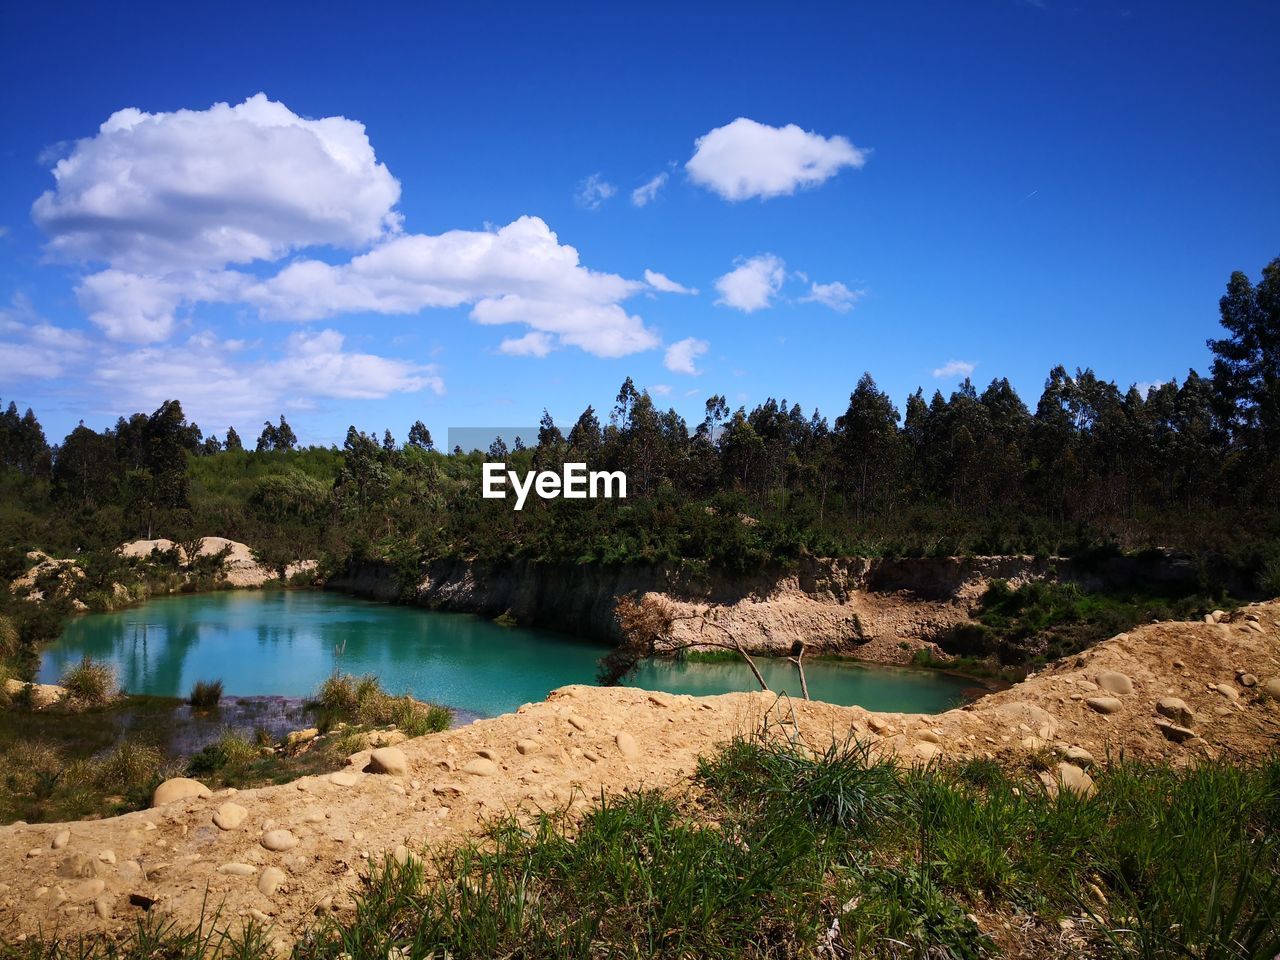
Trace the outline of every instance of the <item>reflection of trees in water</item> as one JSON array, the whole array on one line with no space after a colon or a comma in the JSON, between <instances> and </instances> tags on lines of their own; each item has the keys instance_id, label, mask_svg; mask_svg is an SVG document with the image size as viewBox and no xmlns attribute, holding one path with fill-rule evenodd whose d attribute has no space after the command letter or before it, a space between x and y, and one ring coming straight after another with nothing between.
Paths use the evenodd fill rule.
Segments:
<instances>
[{"instance_id":1,"label":"reflection of trees in water","mask_svg":"<svg viewBox=\"0 0 1280 960\"><path fill-rule=\"evenodd\" d=\"M158 623L136 622L131 632L122 638L113 658L119 663L121 684L129 691L156 690L168 690L180 692L186 661L201 639L201 626L197 623L170 615Z\"/></svg>"}]
</instances>

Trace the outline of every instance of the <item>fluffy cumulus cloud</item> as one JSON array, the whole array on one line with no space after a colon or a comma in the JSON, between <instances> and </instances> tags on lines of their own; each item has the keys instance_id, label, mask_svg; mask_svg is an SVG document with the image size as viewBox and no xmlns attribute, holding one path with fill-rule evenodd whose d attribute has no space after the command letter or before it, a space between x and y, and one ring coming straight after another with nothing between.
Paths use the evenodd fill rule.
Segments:
<instances>
[{"instance_id":1,"label":"fluffy cumulus cloud","mask_svg":"<svg viewBox=\"0 0 1280 960\"><path fill-rule=\"evenodd\" d=\"M851 290L844 283L838 281L826 284L814 282L810 284L810 292L805 296L801 298L801 302L815 302L841 313L848 313L865 293L861 290Z\"/></svg>"},{"instance_id":2,"label":"fluffy cumulus cloud","mask_svg":"<svg viewBox=\"0 0 1280 960\"><path fill-rule=\"evenodd\" d=\"M371 244L397 228L400 184L377 158L361 123L341 117L306 120L261 93L234 107L220 102L206 110L151 114L131 107L112 114L94 136L80 140L52 170L57 185L34 202L33 217L49 236L51 253L79 261L98 262L143 273L218 267L228 264L275 260L295 249L316 245L356 248Z\"/></svg>"},{"instance_id":3,"label":"fluffy cumulus cloud","mask_svg":"<svg viewBox=\"0 0 1280 960\"><path fill-rule=\"evenodd\" d=\"M504 339L499 346L499 352L509 356L529 356L541 358L547 356L554 348L554 340L549 334L539 331L532 331L520 337Z\"/></svg>"},{"instance_id":4,"label":"fluffy cumulus cloud","mask_svg":"<svg viewBox=\"0 0 1280 960\"><path fill-rule=\"evenodd\" d=\"M699 357L707 353L710 345L707 341L689 337L672 344L665 350L664 367L673 372L690 375L697 375L701 372L696 366L696 362Z\"/></svg>"},{"instance_id":5,"label":"fluffy cumulus cloud","mask_svg":"<svg viewBox=\"0 0 1280 960\"><path fill-rule=\"evenodd\" d=\"M750 313L770 306L779 292L785 279L785 263L773 254L762 254L739 261L735 269L717 279L714 284L720 296L715 303Z\"/></svg>"},{"instance_id":6,"label":"fluffy cumulus cloud","mask_svg":"<svg viewBox=\"0 0 1280 960\"><path fill-rule=\"evenodd\" d=\"M593 210L597 209L617 192L617 187L605 180L601 174L595 173L583 179L578 185L575 195L575 202L584 209Z\"/></svg>"},{"instance_id":7,"label":"fluffy cumulus cloud","mask_svg":"<svg viewBox=\"0 0 1280 960\"><path fill-rule=\"evenodd\" d=\"M868 151L859 149L843 136L826 137L791 124L781 127L773 127L741 117L696 139L694 153L684 167L692 181L713 191L728 201L739 201L754 197L764 199L793 193L799 189L820 185L846 167L861 168L867 160Z\"/></svg>"},{"instance_id":8,"label":"fluffy cumulus cloud","mask_svg":"<svg viewBox=\"0 0 1280 960\"><path fill-rule=\"evenodd\" d=\"M260 94L238 105L216 104L207 110L151 114L130 108L113 114L93 137L76 142L54 168L55 187L36 200L32 215L48 235L51 255L105 268L82 279L76 294L88 316L112 341L142 345L162 343L176 335L200 303L246 304L265 317L310 322L346 313L416 314L430 308L467 307L477 323L524 325L525 333L501 341L500 352L539 357L558 347L573 347L611 358L657 347L661 340L622 303L642 291L683 292L677 283L666 287L589 270L540 218L525 216L497 229L450 231L436 235L406 233L396 210L400 184L378 160L361 124L340 116L308 120ZM583 182L580 197L593 207L617 191L596 174ZM352 251L349 259L306 252L319 248ZM245 264L279 262L295 256L275 273Z\"/></svg>"},{"instance_id":9,"label":"fluffy cumulus cloud","mask_svg":"<svg viewBox=\"0 0 1280 960\"><path fill-rule=\"evenodd\" d=\"M576 248L562 244L541 218L524 217L493 231L452 231L439 235L402 235L339 266L312 259L295 262L273 277L243 288L237 295L270 315L287 319L314 320L345 312L416 313L428 307L453 307L470 304L472 319L483 324L523 324L546 336L507 343L523 345L503 350L541 356L553 345L574 346L599 356L616 357L658 346L659 337L621 306L621 301L645 289L645 284L583 267Z\"/></svg>"},{"instance_id":10,"label":"fluffy cumulus cloud","mask_svg":"<svg viewBox=\"0 0 1280 960\"><path fill-rule=\"evenodd\" d=\"M664 171L656 175L650 180L633 190L631 194L631 203L637 207L644 207L654 200L659 192L666 183L669 177L668 173Z\"/></svg>"},{"instance_id":11,"label":"fluffy cumulus cloud","mask_svg":"<svg viewBox=\"0 0 1280 960\"><path fill-rule=\"evenodd\" d=\"M687 287L673 280L662 273L646 269L644 273L645 282L655 291L678 294L691 295L697 295L698 289Z\"/></svg>"},{"instance_id":12,"label":"fluffy cumulus cloud","mask_svg":"<svg viewBox=\"0 0 1280 960\"><path fill-rule=\"evenodd\" d=\"M932 373L935 378L951 378L961 376L969 376L975 371L976 363L958 360L951 360L942 366L934 369Z\"/></svg>"},{"instance_id":13,"label":"fluffy cumulus cloud","mask_svg":"<svg viewBox=\"0 0 1280 960\"><path fill-rule=\"evenodd\" d=\"M92 387L112 397L113 403L124 409L153 409L166 399L179 396L190 419L206 424L268 416L277 410L305 408L319 399L355 400L378 399L392 394L428 390L441 394L445 387L435 367L345 349L344 336L334 330L300 331L288 337L278 358L249 358L243 343L221 340L208 331L196 334L182 342L108 352L86 376Z\"/></svg>"}]
</instances>

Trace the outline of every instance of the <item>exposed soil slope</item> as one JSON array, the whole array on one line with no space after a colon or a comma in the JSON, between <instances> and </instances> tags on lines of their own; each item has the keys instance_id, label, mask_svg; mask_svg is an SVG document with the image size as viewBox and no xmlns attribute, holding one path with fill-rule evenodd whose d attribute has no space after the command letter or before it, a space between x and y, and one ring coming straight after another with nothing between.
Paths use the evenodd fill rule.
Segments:
<instances>
[{"instance_id":1,"label":"exposed soil slope","mask_svg":"<svg viewBox=\"0 0 1280 960\"><path fill-rule=\"evenodd\" d=\"M318 911L348 909L367 856L448 843L477 830L483 819L512 811L586 806L603 791L674 786L693 774L697 757L737 734L756 732L767 719L776 735L799 735L814 747L852 735L895 753L906 763L988 754L1012 765L1044 768L1048 788L1091 789L1087 768L1119 754L1184 763L1217 756L1248 760L1274 750L1280 739L1280 601L1246 608L1220 623L1161 623L1113 638L1008 690L937 716L882 714L818 703L787 702L759 692L696 699L618 688L567 687L512 714L402 743L389 754L360 754L345 770L274 787L178 799L147 811L90 823L0 827L0 935L12 940L42 928L66 934L119 931L139 917L142 902L194 925L203 908L220 907L223 919L252 916L272 923L283 944L299 937Z\"/></svg>"}]
</instances>

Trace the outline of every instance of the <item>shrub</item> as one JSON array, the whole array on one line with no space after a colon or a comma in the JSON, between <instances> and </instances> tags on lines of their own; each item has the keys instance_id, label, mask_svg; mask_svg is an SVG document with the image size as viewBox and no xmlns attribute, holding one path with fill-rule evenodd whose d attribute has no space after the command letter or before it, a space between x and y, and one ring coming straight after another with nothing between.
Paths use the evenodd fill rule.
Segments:
<instances>
[{"instance_id":1,"label":"shrub","mask_svg":"<svg viewBox=\"0 0 1280 960\"><path fill-rule=\"evenodd\" d=\"M223 682L219 679L211 681L197 681L193 686L189 695L189 702L192 707L203 709L211 709L217 707L223 695Z\"/></svg>"},{"instance_id":2,"label":"shrub","mask_svg":"<svg viewBox=\"0 0 1280 960\"><path fill-rule=\"evenodd\" d=\"M95 706L106 704L117 692L115 668L95 660L86 655L80 663L64 674L58 684L67 689L69 697L78 704Z\"/></svg>"},{"instance_id":3,"label":"shrub","mask_svg":"<svg viewBox=\"0 0 1280 960\"><path fill-rule=\"evenodd\" d=\"M215 743L208 745L191 759L187 767L188 775L203 776L229 769L243 769L261 756L261 748L238 732L233 730L226 730Z\"/></svg>"},{"instance_id":4,"label":"shrub","mask_svg":"<svg viewBox=\"0 0 1280 960\"><path fill-rule=\"evenodd\" d=\"M386 692L374 676L356 678L349 675L334 674L323 682L312 703L318 712L317 725L324 732L341 722L363 726L387 726L393 724L411 737L449 729L454 715L447 707L425 704L406 696L394 697Z\"/></svg>"}]
</instances>

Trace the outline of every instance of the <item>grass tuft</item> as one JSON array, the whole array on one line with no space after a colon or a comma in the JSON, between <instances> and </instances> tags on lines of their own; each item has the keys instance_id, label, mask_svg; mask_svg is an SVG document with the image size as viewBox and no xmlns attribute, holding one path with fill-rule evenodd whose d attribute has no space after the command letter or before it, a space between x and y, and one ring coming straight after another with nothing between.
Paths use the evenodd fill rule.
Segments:
<instances>
[{"instance_id":1,"label":"grass tuft","mask_svg":"<svg viewBox=\"0 0 1280 960\"><path fill-rule=\"evenodd\" d=\"M382 727L394 725L411 738L448 729L453 722L453 712L446 707L421 703L407 696L395 697L385 691L374 676L355 677L336 673L322 683L312 704L317 711L317 726L324 733L340 723L369 727Z\"/></svg>"},{"instance_id":2,"label":"grass tuft","mask_svg":"<svg viewBox=\"0 0 1280 960\"><path fill-rule=\"evenodd\" d=\"M201 680L196 682L191 689L188 700L192 707L200 709L211 709L217 707L223 695L224 687L222 679L210 681Z\"/></svg>"},{"instance_id":3,"label":"grass tuft","mask_svg":"<svg viewBox=\"0 0 1280 960\"><path fill-rule=\"evenodd\" d=\"M59 681L59 685L67 689L69 697L78 704L89 706L99 706L108 702L117 692L116 676L114 668L102 662L94 660L86 655L79 664L67 671Z\"/></svg>"}]
</instances>

